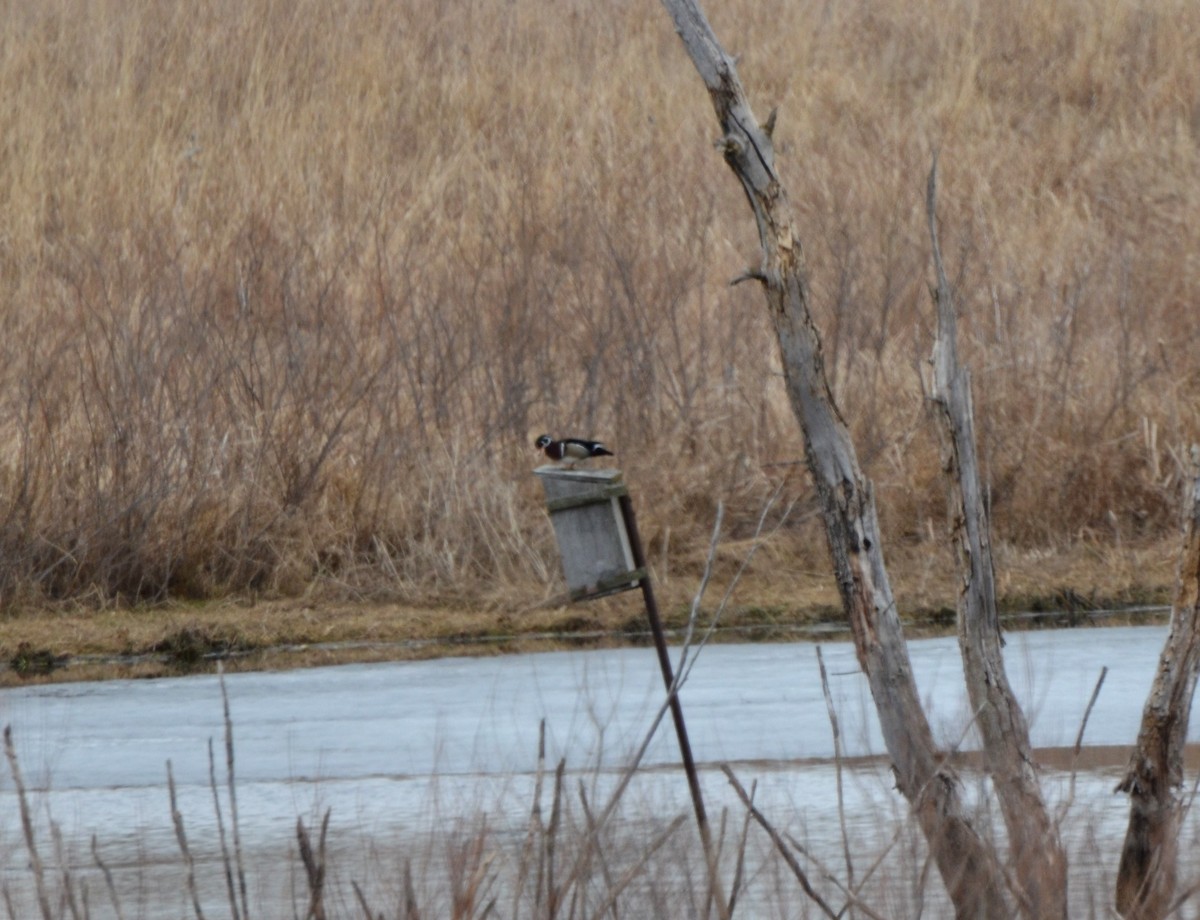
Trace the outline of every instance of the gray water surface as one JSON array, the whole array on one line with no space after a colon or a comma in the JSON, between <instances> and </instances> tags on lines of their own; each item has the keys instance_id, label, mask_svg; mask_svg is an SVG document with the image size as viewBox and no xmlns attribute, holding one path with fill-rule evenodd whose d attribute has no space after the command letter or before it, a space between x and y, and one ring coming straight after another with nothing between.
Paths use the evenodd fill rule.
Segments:
<instances>
[{"instance_id":1,"label":"gray water surface","mask_svg":"<svg viewBox=\"0 0 1200 920\"><path fill-rule=\"evenodd\" d=\"M331 667L287 672L233 674L225 678L232 715L240 830L247 850L278 853L301 815L311 824L329 807L336 827L387 837L459 815L486 812L498 826L524 822L532 793L540 722L545 721L548 763L562 759L602 797L647 732L664 694L652 649L622 649ZM43 840L51 818L60 826L67 852L84 865L93 834L111 861L132 864L177 862L178 851L168 809L166 764L170 760L190 838L198 852L215 853L217 838L208 749L212 741L219 786L225 783L223 704L217 676L52 685L0 690L0 722L10 725ZM785 811L807 829L836 827L835 771L831 765L810 763L835 753L812 644L715 645L702 650L681 695L706 794L719 804L737 805L716 765L729 760L745 780L758 779L762 806ZM1110 669L1085 739L1093 745L1131 745L1166 630L1160 626L1009 633L1006 657L1009 676L1030 719L1035 746L1071 746L1101 667ZM914 672L940 742L948 746L974 748L955 638L910 641ZM830 643L822 647L847 755L881 754L883 747L866 686L849 643ZM673 768L678 750L666 721L649 747L638 791L651 810L687 808L686 791ZM884 768L876 766L853 775L843 794L852 818L864 828L898 808ZM18 878L27 863L15 807L0 809L0 872ZM1126 801L1111 794L1114 775L1093 775L1079 788L1119 834ZM11 776L0 773L0 795L12 796Z\"/></svg>"}]
</instances>

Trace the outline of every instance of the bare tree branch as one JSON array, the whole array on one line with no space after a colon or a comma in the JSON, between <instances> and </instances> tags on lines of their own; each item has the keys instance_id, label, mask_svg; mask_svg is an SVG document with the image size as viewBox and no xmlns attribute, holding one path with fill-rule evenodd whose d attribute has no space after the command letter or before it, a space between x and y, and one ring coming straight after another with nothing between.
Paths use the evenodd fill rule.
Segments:
<instances>
[{"instance_id":1,"label":"bare tree branch","mask_svg":"<svg viewBox=\"0 0 1200 920\"><path fill-rule=\"evenodd\" d=\"M986 769L991 776L1009 837L1009 845L1021 908L1030 920L1067 917L1067 859L1044 800L1034 765L1027 721L1009 683L1003 661L989 529L975 444L973 407L969 371L958 361L956 310L942 260L936 216L937 157L935 153L927 182L926 212L937 281L933 294L937 310L937 335L933 353L934 381L931 400L943 443L943 466L950 492L950 517L962 578L958 600L958 635L969 699L977 713Z\"/></svg>"}]
</instances>

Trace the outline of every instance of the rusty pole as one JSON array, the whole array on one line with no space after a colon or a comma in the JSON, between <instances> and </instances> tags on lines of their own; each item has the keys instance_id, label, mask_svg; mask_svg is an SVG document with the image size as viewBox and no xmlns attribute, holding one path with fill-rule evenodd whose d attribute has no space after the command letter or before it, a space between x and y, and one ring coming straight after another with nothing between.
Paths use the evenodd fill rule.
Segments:
<instances>
[{"instance_id":1,"label":"rusty pole","mask_svg":"<svg viewBox=\"0 0 1200 920\"><path fill-rule=\"evenodd\" d=\"M627 533L635 567L646 572L639 580L664 683L669 696L668 700L699 831L707 859L712 893L717 902L719 917L728 918L729 910L718 876L711 831L681 705L675 685L675 677L669 655L663 626L655 597L631 499L627 493L619 497L619 505Z\"/></svg>"}]
</instances>

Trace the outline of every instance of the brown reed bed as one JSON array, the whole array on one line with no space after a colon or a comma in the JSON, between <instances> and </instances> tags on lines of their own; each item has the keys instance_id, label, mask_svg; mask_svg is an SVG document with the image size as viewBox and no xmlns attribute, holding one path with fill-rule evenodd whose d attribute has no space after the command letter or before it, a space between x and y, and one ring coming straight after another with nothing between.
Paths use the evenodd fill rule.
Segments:
<instances>
[{"instance_id":1,"label":"brown reed bed","mask_svg":"<svg viewBox=\"0 0 1200 920\"><path fill-rule=\"evenodd\" d=\"M262 597L519 609L552 596L557 563L532 477L532 437L544 429L605 437L634 487L646 537L666 577L697 571L716 501L726 502L735 538L750 534L766 498L778 489L794 511L761 565L765 593L785 597L826 570L801 457L758 296L726 282L758 257L734 187L713 149L706 104L663 13L654 3L322 2L65 2L14 7L0 39L0 214L0 285L0 602L8 611ZM921 369L931 347L928 256L921 215L922 181L933 146L942 149L944 247L963 312L963 357L971 366L996 539L1030 597L1066 587L1086 595L1115 568L1128 575L1116 594L1159 590L1170 581L1178 487L1198 425L1193 308L1200 290L1200 152L1200 7L1097 0L984 7L736 1L709 12L735 49L762 113L778 105L780 162L799 212L834 388L877 489L884 530L912 584L942 585L944 503L935 437L924 414Z\"/></svg>"}]
</instances>

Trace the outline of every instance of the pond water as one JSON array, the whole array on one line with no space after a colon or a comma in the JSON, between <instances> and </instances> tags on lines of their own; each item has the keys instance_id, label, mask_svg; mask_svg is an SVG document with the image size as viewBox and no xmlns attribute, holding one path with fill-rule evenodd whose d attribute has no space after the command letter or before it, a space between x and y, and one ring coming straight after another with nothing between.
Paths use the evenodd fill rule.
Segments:
<instances>
[{"instance_id":1,"label":"pond water","mask_svg":"<svg viewBox=\"0 0 1200 920\"><path fill-rule=\"evenodd\" d=\"M661 702L663 688L652 649L625 649L396 663L229 675L225 679L232 716L239 826L243 847L261 871L255 888L268 905L286 898L268 866L285 862L298 815L311 825L332 808L331 837L343 851L377 851L381 841L409 841L455 822L486 815L493 833L519 833L527 821L534 788L540 722L545 721L547 763L565 759L569 772L601 802L644 737ZM209 743L213 742L218 785L225 784L223 701L216 675L168 679L56 685L0 690L0 723L10 725L41 840L48 841L50 819L59 827L66 862L84 872L94 834L102 859L118 869L118 886L139 898L140 917L191 915L178 881L178 848L165 790L169 760L191 847L204 860L215 860L219 841L210 780ZM692 742L712 808L741 809L717 765L730 762L744 783L758 782L758 805L836 856L840 843L832 737L812 644L715 645L702 650L681 694ZM1085 737L1088 745L1131 745L1166 628L1116 627L1008 634L1006 656L1010 678L1030 719L1036 747L1071 746L1101 667L1110 669ZM955 638L937 638L909 643L918 683L940 741L973 749ZM847 756L884 752L866 687L848 642L822 646ZM686 812L688 793L674 768L678 752L668 722L659 728L645 756L625 820ZM846 772L843 799L853 833L868 837L903 813L882 765L866 763ZM1075 801L1089 816L1078 843L1094 847L1096 836L1120 838L1127 807L1124 797L1111 795L1119 769L1081 775ZM10 774L0 773L0 794L11 800L0 812L0 872L11 892L29 897L27 862ZM1049 774L1051 797L1066 793L1068 774ZM156 864L175 875L171 885L146 881ZM220 872L212 872L209 895L220 903ZM105 916L97 893L92 915Z\"/></svg>"}]
</instances>

